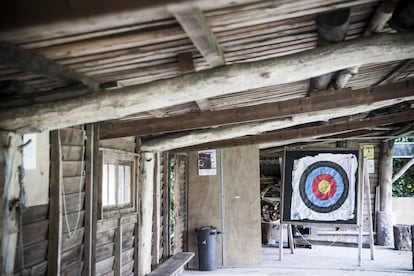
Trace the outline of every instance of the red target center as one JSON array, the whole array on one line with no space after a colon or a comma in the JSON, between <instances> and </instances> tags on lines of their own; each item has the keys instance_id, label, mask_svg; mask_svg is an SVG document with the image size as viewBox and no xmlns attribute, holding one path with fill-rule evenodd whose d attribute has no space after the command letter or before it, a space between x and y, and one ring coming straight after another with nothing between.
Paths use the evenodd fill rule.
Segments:
<instances>
[{"instance_id":1,"label":"red target center","mask_svg":"<svg viewBox=\"0 0 414 276\"><path fill-rule=\"evenodd\" d=\"M333 176L328 174L318 174L312 182L312 191L313 193L318 199L323 200L327 200L331 198L335 194L336 190L336 182Z\"/></svg>"}]
</instances>

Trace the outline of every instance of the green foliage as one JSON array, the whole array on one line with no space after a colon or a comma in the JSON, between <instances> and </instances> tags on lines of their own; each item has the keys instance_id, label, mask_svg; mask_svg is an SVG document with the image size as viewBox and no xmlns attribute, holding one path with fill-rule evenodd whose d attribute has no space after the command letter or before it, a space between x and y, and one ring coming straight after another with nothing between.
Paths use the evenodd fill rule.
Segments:
<instances>
[{"instance_id":1,"label":"green foliage","mask_svg":"<svg viewBox=\"0 0 414 276\"><path fill-rule=\"evenodd\" d=\"M414 196L414 166L410 166L412 167L407 171L406 171L404 175L400 177L397 181L393 183L393 187L392 189L394 198L395 197L410 197ZM401 168L411 159L394 159L393 162L393 175L401 170Z\"/></svg>"}]
</instances>

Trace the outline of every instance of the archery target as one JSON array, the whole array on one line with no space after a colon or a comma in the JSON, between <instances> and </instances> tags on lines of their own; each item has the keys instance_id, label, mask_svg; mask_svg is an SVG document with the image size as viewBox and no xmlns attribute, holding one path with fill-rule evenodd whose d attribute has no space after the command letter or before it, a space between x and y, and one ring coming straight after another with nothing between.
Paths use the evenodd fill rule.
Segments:
<instances>
[{"instance_id":1,"label":"archery target","mask_svg":"<svg viewBox=\"0 0 414 276\"><path fill-rule=\"evenodd\" d=\"M323 153L313 156L306 156L294 161L292 176L291 220L308 220L329 221L348 220L354 218L355 200L356 174L358 164L356 156L352 154L342 154Z\"/></svg>"},{"instance_id":2,"label":"archery target","mask_svg":"<svg viewBox=\"0 0 414 276\"><path fill-rule=\"evenodd\" d=\"M340 208L347 198L349 186L349 182L345 171L337 163L326 161L319 161L309 166L304 172L301 177L299 187L300 191L300 195L305 205L316 212L327 213Z\"/></svg>"}]
</instances>

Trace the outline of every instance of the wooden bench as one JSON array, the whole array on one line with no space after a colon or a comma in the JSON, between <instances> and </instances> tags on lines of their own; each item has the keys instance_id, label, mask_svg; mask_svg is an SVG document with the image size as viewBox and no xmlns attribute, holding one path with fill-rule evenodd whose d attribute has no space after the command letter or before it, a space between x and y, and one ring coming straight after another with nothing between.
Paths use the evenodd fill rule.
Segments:
<instances>
[{"instance_id":1,"label":"wooden bench","mask_svg":"<svg viewBox=\"0 0 414 276\"><path fill-rule=\"evenodd\" d=\"M195 254L192 252L180 252L171 257L163 263L157 268L149 274L146 276L166 276L170 275L172 276L176 276L182 273L184 266L193 258Z\"/></svg>"}]
</instances>

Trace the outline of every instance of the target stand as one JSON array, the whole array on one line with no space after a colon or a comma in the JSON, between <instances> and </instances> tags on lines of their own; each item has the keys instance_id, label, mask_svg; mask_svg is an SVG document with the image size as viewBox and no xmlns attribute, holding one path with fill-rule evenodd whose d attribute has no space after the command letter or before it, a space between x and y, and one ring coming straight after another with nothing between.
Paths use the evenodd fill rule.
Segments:
<instances>
[{"instance_id":1,"label":"target stand","mask_svg":"<svg viewBox=\"0 0 414 276\"><path fill-rule=\"evenodd\" d=\"M292 225L307 225L344 227L357 229L358 245L358 265L361 265L362 255L363 217L363 207L364 195L370 203L369 176L365 161L362 157L362 149L334 149L326 150L285 150L282 177L283 177L281 211L281 224L287 224L289 230ZM372 215L371 204L368 204L369 235L372 261L374 257L373 244ZM283 246L279 247L279 260L283 260Z\"/></svg>"}]
</instances>

